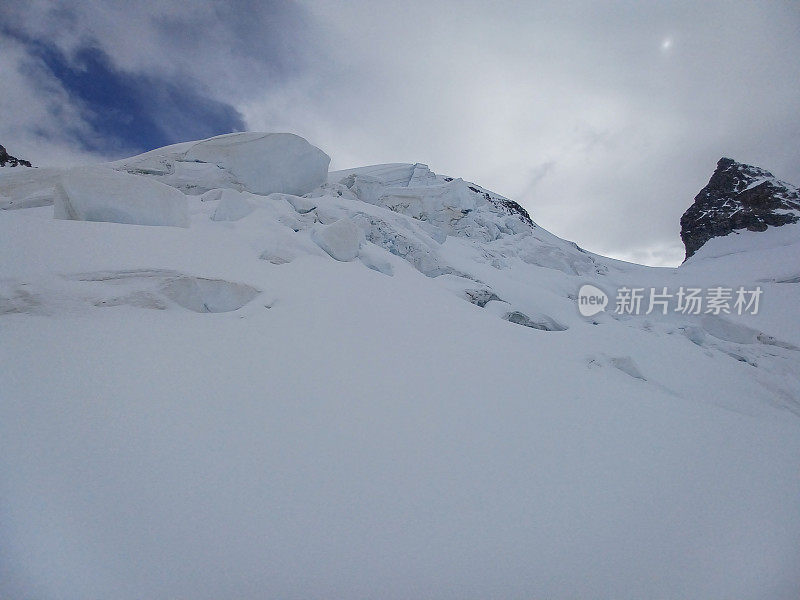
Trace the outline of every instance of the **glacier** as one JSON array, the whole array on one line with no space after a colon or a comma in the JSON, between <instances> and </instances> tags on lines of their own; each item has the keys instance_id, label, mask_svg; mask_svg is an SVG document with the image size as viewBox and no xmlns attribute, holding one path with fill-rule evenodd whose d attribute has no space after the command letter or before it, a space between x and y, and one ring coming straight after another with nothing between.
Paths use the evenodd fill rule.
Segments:
<instances>
[{"instance_id":1,"label":"glacier","mask_svg":"<svg viewBox=\"0 0 800 600\"><path fill-rule=\"evenodd\" d=\"M97 221L141 225L189 227L188 206L185 195L175 189L152 180L134 176L108 169L91 168L73 169L60 178L55 188L54 218L84 221Z\"/></svg>"},{"instance_id":2,"label":"glacier","mask_svg":"<svg viewBox=\"0 0 800 600\"><path fill-rule=\"evenodd\" d=\"M292 134L240 133L160 149L129 159L91 167L0 172L0 590L1 598L332 598L680 598L795 599L800 590L800 229L797 224L712 238L679 268L645 267L597 255L546 231L517 203L475 183L435 173L427 165L395 163L328 172L328 155ZM578 313L577 291L587 283L612 296L618 288L757 287L764 291L757 315L617 314L609 309L587 318Z\"/></svg>"}]
</instances>

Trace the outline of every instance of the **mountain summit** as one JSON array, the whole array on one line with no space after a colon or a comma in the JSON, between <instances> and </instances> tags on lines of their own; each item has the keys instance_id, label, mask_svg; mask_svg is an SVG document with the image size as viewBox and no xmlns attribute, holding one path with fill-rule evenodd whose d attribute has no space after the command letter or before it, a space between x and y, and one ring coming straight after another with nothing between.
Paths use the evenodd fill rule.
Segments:
<instances>
[{"instance_id":1,"label":"mountain summit","mask_svg":"<svg viewBox=\"0 0 800 600\"><path fill-rule=\"evenodd\" d=\"M17 158L8 154L7 150L0 144L0 167L18 167L16 166L32 167L32 165L29 161Z\"/></svg>"},{"instance_id":2,"label":"mountain summit","mask_svg":"<svg viewBox=\"0 0 800 600\"><path fill-rule=\"evenodd\" d=\"M695 198L694 202L681 218L681 237L685 246L687 259L712 238L727 235L736 230L765 231L768 226L779 226L797 222L800 218L800 196L796 187L779 180L770 172L758 167L739 163L729 158L721 158L711 179Z\"/></svg>"}]
</instances>

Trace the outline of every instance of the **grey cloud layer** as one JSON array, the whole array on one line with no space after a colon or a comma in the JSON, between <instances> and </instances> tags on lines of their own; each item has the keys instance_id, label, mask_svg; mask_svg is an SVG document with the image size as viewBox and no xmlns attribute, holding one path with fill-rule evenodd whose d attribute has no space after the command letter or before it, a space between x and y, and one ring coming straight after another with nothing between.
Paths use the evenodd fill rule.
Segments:
<instances>
[{"instance_id":1,"label":"grey cloud layer","mask_svg":"<svg viewBox=\"0 0 800 600\"><path fill-rule=\"evenodd\" d=\"M760 165L791 182L800 183L799 123L800 9L796 3L705 2L525 3L433 2L391 3L358 1L343 3L203 3L139 2L136 10L120 3L71 3L68 16L39 2L23 25L37 35L52 35L64 49L92 35L120 69L188 75L216 99L236 107L250 129L289 130L305 136L333 156L332 168L379 162L421 161L439 172L466 177L521 202L541 225L594 251L653 264L676 264L682 257L677 221L723 155ZM62 32L66 19L77 26Z\"/></svg>"}]
</instances>

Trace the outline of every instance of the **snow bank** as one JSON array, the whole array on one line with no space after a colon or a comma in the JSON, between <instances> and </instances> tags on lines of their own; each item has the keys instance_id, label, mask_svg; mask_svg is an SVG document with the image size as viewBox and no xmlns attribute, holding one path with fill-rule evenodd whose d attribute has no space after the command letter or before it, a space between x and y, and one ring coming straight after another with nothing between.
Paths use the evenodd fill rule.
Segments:
<instances>
[{"instance_id":1,"label":"snow bank","mask_svg":"<svg viewBox=\"0 0 800 600\"><path fill-rule=\"evenodd\" d=\"M423 163L378 165L329 173L329 182L343 187L362 201L387 208L395 212L409 216L427 224L432 231L428 233L442 243L447 235L491 241L505 235L530 232L534 225L523 208L510 200L464 180L435 174Z\"/></svg>"},{"instance_id":2,"label":"snow bank","mask_svg":"<svg viewBox=\"0 0 800 600\"><path fill-rule=\"evenodd\" d=\"M29 169L6 171L0 174L0 210L5 210L29 208L51 205L55 194L54 188L58 181L65 171L62 169L46 168Z\"/></svg>"},{"instance_id":3,"label":"snow bank","mask_svg":"<svg viewBox=\"0 0 800 600\"><path fill-rule=\"evenodd\" d=\"M217 164L230 172L251 192L264 195L277 192L301 195L326 182L330 157L301 137L287 133L240 133L220 136L203 141L193 146L185 155L186 160L195 160Z\"/></svg>"},{"instance_id":4,"label":"snow bank","mask_svg":"<svg viewBox=\"0 0 800 600\"><path fill-rule=\"evenodd\" d=\"M57 182L54 202L54 216L58 219L111 222L126 224L189 227L187 199L184 194L170 187L152 180L118 172L103 167L90 167L69 171Z\"/></svg>"},{"instance_id":5,"label":"snow bank","mask_svg":"<svg viewBox=\"0 0 800 600\"><path fill-rule=\"evenodd\" d=\"M265 133L250 132L223 135L196 142L183 143L155 150L138 156L113 163L114 168L134 174L148 176L189 194L199 195L215 188L230 188L262 195L273 193L305 194L326 182L330 157L321 150L297 135L286 133Z\"/></svg>"},{"instance_id":6,"label":"snow bank","mask_svg":"<svg viewBox=\"0 0 800 600\"><path fill-rule=\"evenodd\" d=\"M232 190L217 190L221 193L219 203L211 217L212 221L236 221L245 217L255 210L255 206L239 193Z\"/></svg>"},{"instance_id":7,"label":"snow bank","mask_svg":"<svg viewBox=\"0 0 800 600\"><path fill-rule=\"evenodd\" d=\"M337 260L345 262L354 260L358 255L363 233L350 219L345 218L328 225L320 227L313 232L312 238L315 243L332 257Z\"/></svg>"}]
</instances>

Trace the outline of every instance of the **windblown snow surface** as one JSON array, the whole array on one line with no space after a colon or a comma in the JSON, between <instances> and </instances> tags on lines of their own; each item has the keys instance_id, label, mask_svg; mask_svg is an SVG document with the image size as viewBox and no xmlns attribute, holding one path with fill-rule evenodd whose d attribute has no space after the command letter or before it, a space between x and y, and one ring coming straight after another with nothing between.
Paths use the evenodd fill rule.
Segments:
<instances>
[{"instance_id":1,"label":"windblown snow surface","mask_svg":"<svg viewBox=\"0 0 800 600\"><path fill-rule=\"evenodd\" d=\"M78 178L53 169L0 173L0 430L0 597L9 600L266 599L797 599L800 587L800 229L793 225L713 239L679 269L647 268L594 255L541 229L507 200L474 184L433 174L425 165L383 165L318 175L327 156L294 136L279 139L242 134L167 149L101 167L108 185L136 176L158 187L158 197L185 194L189 226L141 195L148 185L115 187L106 206L87 169ZM575 294L587 282L613 295L618 287L762 286L758 315L579 315ZM82 207L89 189L93 211L54 214L53 202ZM286 194L288 186L309 186L304 196ZM278 162L287 174L253 165Z\"/></svg>"}]
</instances>

